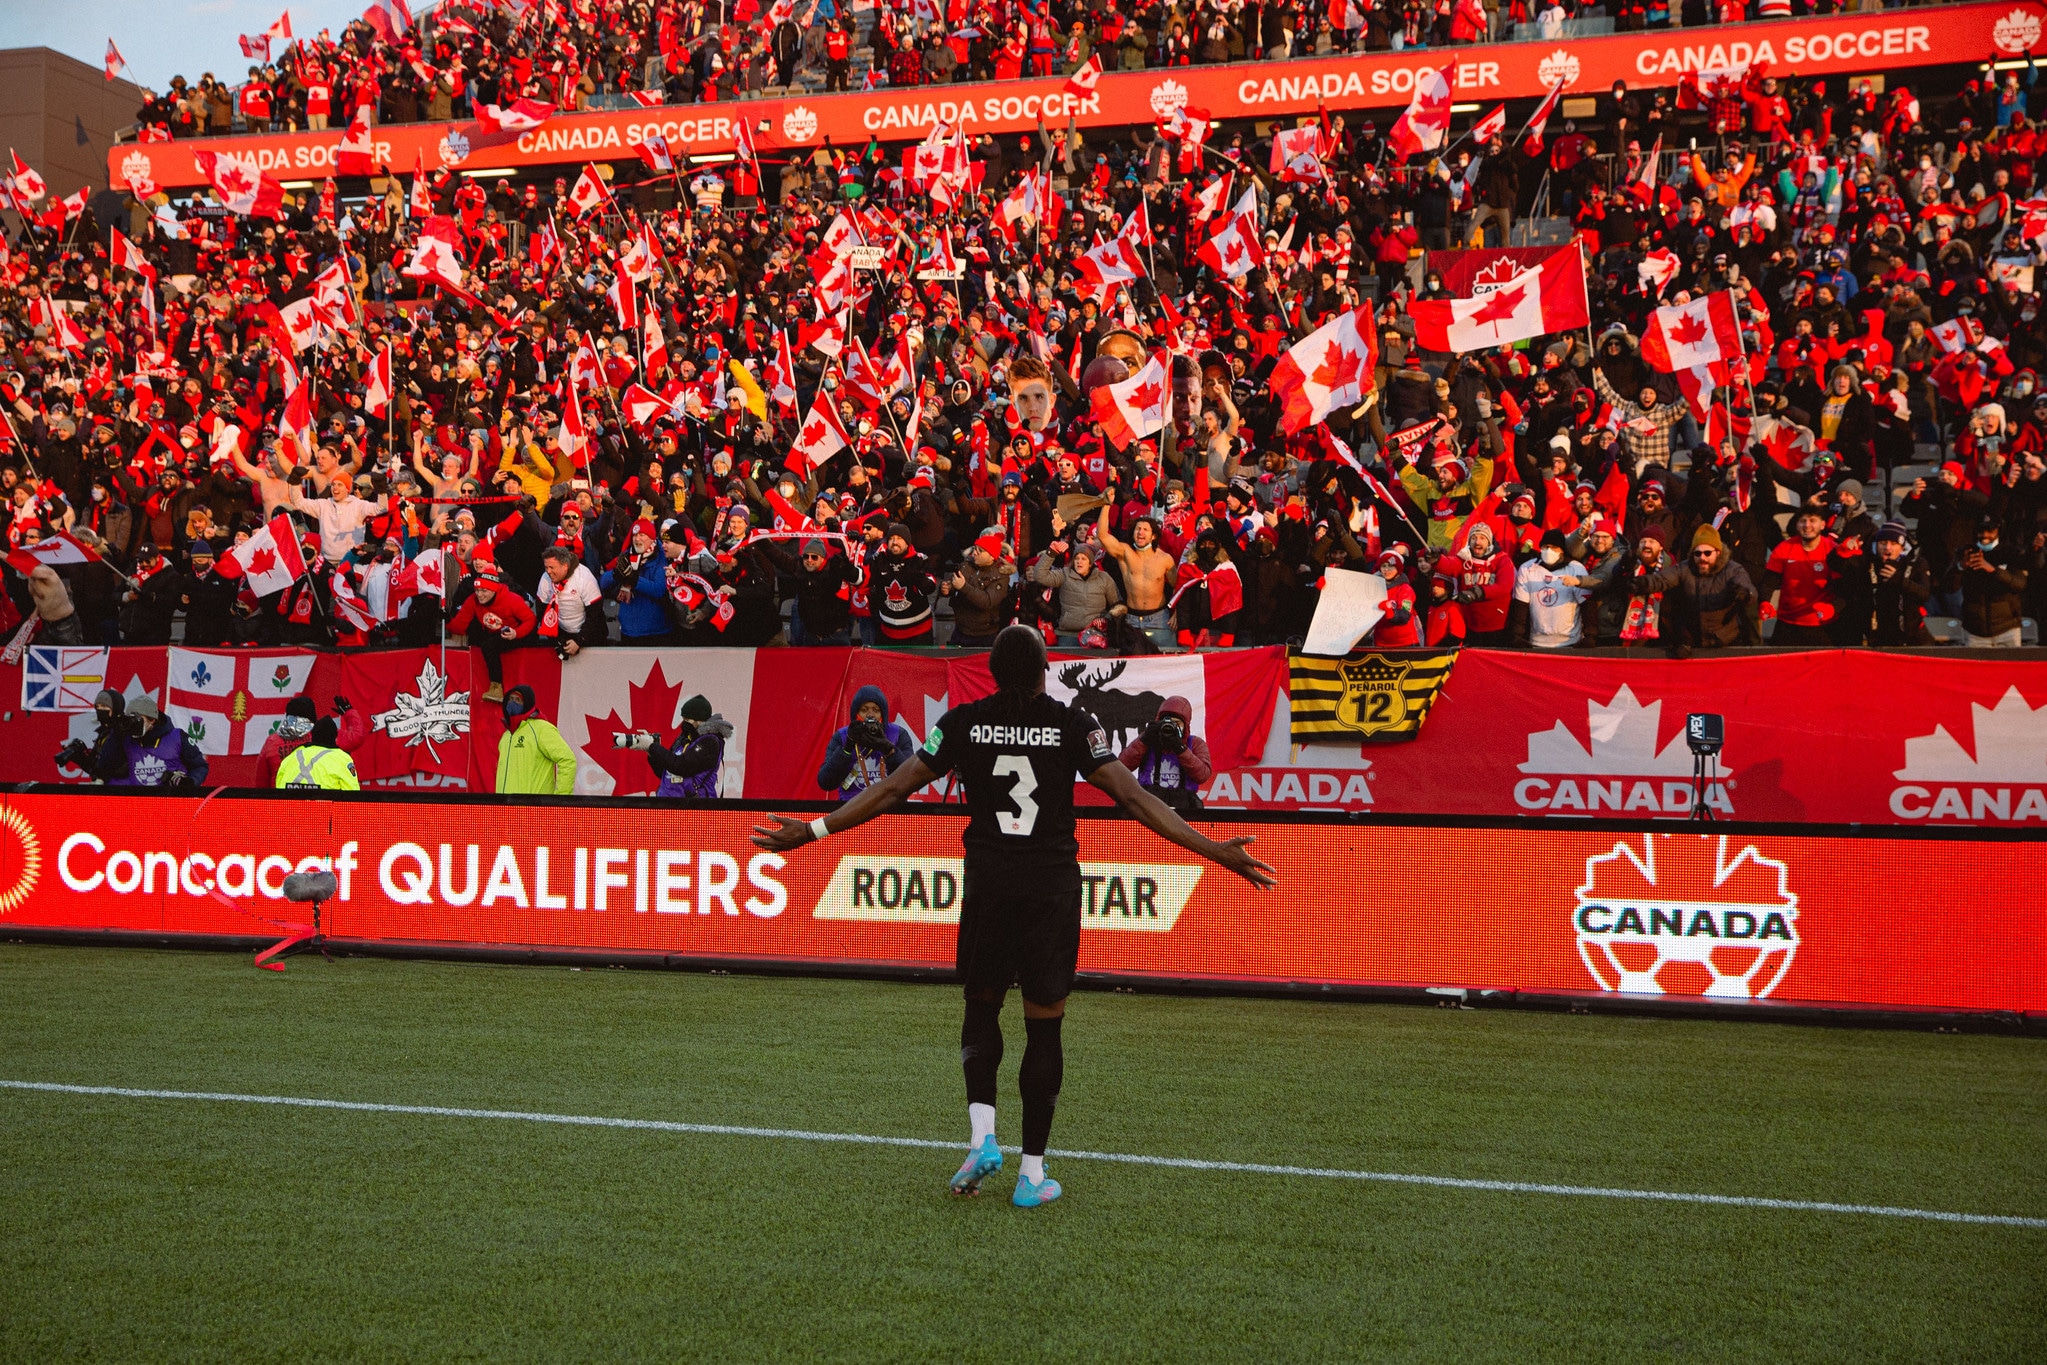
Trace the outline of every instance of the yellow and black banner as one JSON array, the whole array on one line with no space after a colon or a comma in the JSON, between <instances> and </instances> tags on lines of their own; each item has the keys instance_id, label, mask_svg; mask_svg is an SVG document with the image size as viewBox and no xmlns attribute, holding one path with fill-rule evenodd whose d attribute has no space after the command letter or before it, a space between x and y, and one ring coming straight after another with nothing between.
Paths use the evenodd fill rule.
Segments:
<instances>
[{"instance_id":1,"label":"yellow and black banner","mask_svg":"<svg viewBox=\"0 0 2047 1365\"><path fill-rule=\"evenodd\" d=\"M1455 653L1370 653L1356 653L1342 659L1289 654L1291 737L1294 744L1345 742L1399 742L1413 739L1448 678Z\"/></svg>"}]
</instances>

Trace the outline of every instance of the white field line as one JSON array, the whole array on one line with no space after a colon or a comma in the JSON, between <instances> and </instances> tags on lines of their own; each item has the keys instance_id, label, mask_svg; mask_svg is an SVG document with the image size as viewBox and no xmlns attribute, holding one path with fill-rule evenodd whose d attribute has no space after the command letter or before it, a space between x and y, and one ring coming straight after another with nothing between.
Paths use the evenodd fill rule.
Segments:
<instances>
[{"instance_id":1,"label":"white field line","mask_svg":"<svg viewBox=\"0 0 2047 1365\"><path fill-rule=\"evenodd\" d=\"M1049 1157L1197 1171L1378 1182L1486 1192L1588 1197L1916 1219L1942 1222L2047 1229L2047 1218L1971 1213L1822 1201L1452 1177L1133 1154L1051 1149ZM947 1150L961 1150L962 1142L851 1133L521 1111L362 1102L305 1097L94 1086L0 1079L0 1089L77 1095L264 1105L445 1118L497 1120L708 1135Z\"/></svg>"}]
</instances>

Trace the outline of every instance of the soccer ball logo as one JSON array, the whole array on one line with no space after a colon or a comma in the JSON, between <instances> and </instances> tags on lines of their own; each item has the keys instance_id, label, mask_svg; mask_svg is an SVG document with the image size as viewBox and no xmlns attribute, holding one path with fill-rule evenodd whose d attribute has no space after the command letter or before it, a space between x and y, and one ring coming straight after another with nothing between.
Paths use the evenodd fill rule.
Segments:
<instances>
[{"instance_id":1,"label":"soccer ball logo","mask_svg":"<svg viewBox=\"0 0 2047 1365\"><path fill-rule=\"evenodd\" d=\"M1993 27L1993 42L1998 50L2006 53L2021 54L2027 52L2040 41L2043 22L2038 14L2023 8L2015 8L1996 21Z\"/></svg>"},{"instance_id":2,"label":"soccer ball logo","mask_svg":"<svg viewBox=\"0 0 2047 1365\"><path fill-rule=\"evenodd\" d=\"M1580 958L1601 990L1622 993L1675 995L1730 999L1758 999L1770 995L1783 981L1799 945L1797 897L1788 887L1788 866L1726 836L1647 835L1639 845L1623 842L1588 860L1573 919Z\"/></svg>"},{"instance_id":3,"label":"soccer ball logo","mask_svg":"<svg viewBox=\"0 0 2047 1365\"><path fill-rule=\"evenodd\" d=\"M1149 103L1156 116L1163 117L1173 110L1183 108L1187 105L1189 96L1187 88L1177 80L1167 79L1155 86L1149 94Z\"/></svg>"},{"instance_id":4,"label":"soccer ball logo","mask_svg":"<svg viewBox=\"0 0 2047 1365\"><path fill-rule=\"evenodd\" d=\"M471 151L471 143L460 131L451 131L440 140L436 149L439 160L445 166L454 166L466 161Z\"/></svg>"},{"instance_id":5,"label":"soccer ball logo","mask_svg":"<svg viewBox=\"0 0 2047 1365\"><path fill-rule=\"evenodd\" d=\"M817 114L799 103L786 111L782 120L783 136L794 142L806 142L817 134L819 123Z\"/></svg>"},{"instance_id":6,"label":"soccer ball logo","mask_svg":"<svg viewBox=\"0 0 2047 1365\"><path fill-rule=\"evenodd\" d=\"M1581 62L1575 55L1566 49L1560 48L1541 60L1538 67L1538 78L1545 87L1554 86L1560 79L1566 88L1576 85L1581 73Z\"/></svg>"}]
</instances>

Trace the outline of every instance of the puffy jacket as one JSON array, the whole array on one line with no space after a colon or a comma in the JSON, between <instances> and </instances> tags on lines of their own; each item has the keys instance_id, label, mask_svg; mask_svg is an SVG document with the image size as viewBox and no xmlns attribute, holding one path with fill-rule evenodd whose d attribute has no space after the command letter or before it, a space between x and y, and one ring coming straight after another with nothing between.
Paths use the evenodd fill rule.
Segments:
<instances>
[{"instance_id":1,"label":"puffy jacket","mask_svg":"<svg viewBox=\"0 0 2047 1365\"><path fill-rule=\"evenodd\" d=\"M1013 566L998 562L983 568L970 562L963 566L965 585L953 593L954 619L956 629L971 636L985 637L997 633L1009 620L1008 606L1012 592L1011 578Z\"/></svg>"},{"instance_id":2,"label":"puffy jacket","mask_svg":"<svg viewBox=\"0 0 2047 1365\"><path fill-rule=\"evenodd\" d=\"M2023 616L2027 571L2018 565L2016 554L2006 542L2000 542L1998 546L1983 553L1988 569L1961 568L1961 559L1956 560L1962 601L1962 625L1972 635L1989 637L2020 627ZM1964 557L1972 550L1963 550Z\"/></svg>"},{"instance_id":3,"label":"puffy jacket","mask_svg":"<svg viewBox=\"0 0 2047 1365\"><path fill-rule=\"evenodd\" d=\"M1114 579L1095 565L1085 577L1054 564L1049 550L1032 565L1031 576L1039 585L1059 590L1059 614L1057 630L1076 634L1095 620L1106 618L1110 608L1122 600Z\"/></svg>"},{"instance_id":4,"label":"puffy jacket","mask_svg":"<svg viewBox=\"0 0 2047 1365\"><path fill-rule=\"evenodd\" d=\"M618 570L626 564L624 560L602 575L599 586L608 594L623 588L629 591L629 598L618 602L618 615L622 637L628 643L635 639L664 635L671 629L667 606L667 560L658 550L649 556L629 582L621 582Z\"/></svg>"},{"instance_id":5,"label":"puffy jacket","mask_svg":"<svg viewBox=\"0 0 2047 1365\"><path fill-rule=\"evenodd\" d=\"M848 708L849 725L836 730L827 746L826 756L816 776L817 786L842 800L848 799L891 773L916 753L914 737L904 728L884 719L882 735L885 745L853 744L849 738L851 725L861 706L871 701L881 706L885 719L888 709L887 697L880 688L869 685L855 691Z\"/></svg>"}]
</instances>

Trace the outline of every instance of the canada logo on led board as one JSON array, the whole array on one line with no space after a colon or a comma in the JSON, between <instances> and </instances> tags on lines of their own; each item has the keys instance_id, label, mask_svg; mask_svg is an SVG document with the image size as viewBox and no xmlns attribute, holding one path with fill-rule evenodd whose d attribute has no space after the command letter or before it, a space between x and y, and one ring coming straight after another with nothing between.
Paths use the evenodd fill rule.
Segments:
<instances>
[{"instance_id":1,"label":"canada logo on led board","mask_svg":"<svg viewBox=\"0 0 2047 1365\"><path fill-rule=\"evenodd\" d=\"M1587 860L1584 883L1577 889L1573 921L1580 957L1599 988L1609 992L1742 999L1766 998L1781 983L1799 947L1798 898L1790 888L1787 865L1732 837L1689 835L1644 835Z\"/></svg>"}]
</instances>

